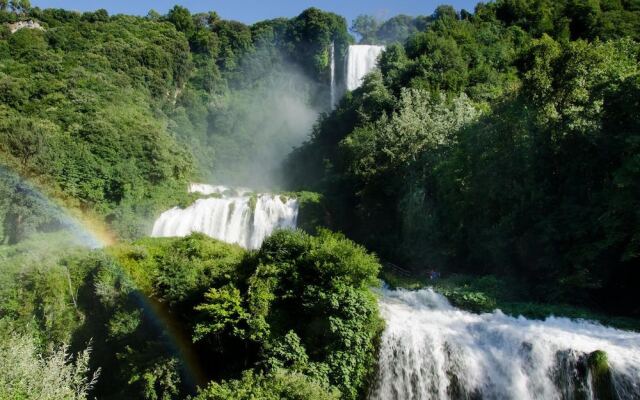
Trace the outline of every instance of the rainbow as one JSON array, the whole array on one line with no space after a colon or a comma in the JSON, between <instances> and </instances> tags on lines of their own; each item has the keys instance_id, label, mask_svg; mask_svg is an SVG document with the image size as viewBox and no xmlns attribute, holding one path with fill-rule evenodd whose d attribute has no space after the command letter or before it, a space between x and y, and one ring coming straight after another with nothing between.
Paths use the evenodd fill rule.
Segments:
<instances>
[{"instance_id":1,"label":"rainbow","mask_svg":"<svg viewBox=\"0 0 640 400\"><path fill-rule=\"evenodd\" d=\"M33 204L60 222L61 230L70 232L73 237L73 244L95 250L111 246L118 242L117 237L109 228L105 222L95 216L77 209L65 207L60 201L54 200L45 195L43 190L38 189L34 184L1 166L0 167L0 182L4 181L9 183L20 196L28 197L32 200ZM198 386L202 386L207 383L206 375L200 366L189 336L181 329L181 325L162 303L146 295L141 291L136 291L134 295L145 315L152 323L168 340L170 352L179 357L186 386L193 390ZM125 268L119 267L124 276L134 281Z\"/></svg>"}]
</instances>

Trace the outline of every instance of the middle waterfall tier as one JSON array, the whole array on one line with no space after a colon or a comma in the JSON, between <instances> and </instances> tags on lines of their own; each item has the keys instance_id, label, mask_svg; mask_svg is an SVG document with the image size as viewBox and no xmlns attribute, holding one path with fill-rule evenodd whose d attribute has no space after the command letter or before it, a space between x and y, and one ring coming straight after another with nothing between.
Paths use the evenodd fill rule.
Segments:
<instances>
[{"instance_id":1,"label":"middle waterfall tier","mask_svg":"<svg viewBox=\"0 0 640 400\"><path fill-rule=\"evenodd\" d=\"M155 222L152 233L153 237L182 237L194 232L199 232L223 241L236 244L248 249L255 249L260 247L265 238L271 234L274 230L283 228L295 229L298 212L298 200L268 193L252 193L246 189L234 189L222 186L215 186L199 184L192 184L189 192L196 192L210 196L196 200L193 204L186 208L175 207L163 213Z\"/></svg>"}]
</instances>

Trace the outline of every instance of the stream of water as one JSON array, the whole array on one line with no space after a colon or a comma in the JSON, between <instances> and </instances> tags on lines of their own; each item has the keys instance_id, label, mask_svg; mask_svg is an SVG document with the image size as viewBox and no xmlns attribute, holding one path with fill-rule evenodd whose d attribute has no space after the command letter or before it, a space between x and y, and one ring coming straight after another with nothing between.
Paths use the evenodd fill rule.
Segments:
<instances>
[{"instance_id":1,"label":"stream of water","mask_svg":"<svg viewBox=\"0 0 640 400\"><path fill-rule=\"evenodd\" d=\"M386 322L380 348L378 379L369 399L392 400L429 399L640 399L640 334L607 327L591 322L552 317L542 320L510 317L498 311L478 315L455 308L444 297L429 288L417 291L397 290L383 290L380 299L381 312Z\"/></svg>"}]
</instances>

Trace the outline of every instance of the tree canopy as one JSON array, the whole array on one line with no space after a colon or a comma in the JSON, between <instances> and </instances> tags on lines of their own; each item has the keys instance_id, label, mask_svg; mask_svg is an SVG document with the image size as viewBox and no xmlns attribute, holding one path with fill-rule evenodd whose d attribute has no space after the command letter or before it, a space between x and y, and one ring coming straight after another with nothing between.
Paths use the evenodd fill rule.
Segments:
<instances>
[{"instance_id":1,"label":"tree canopy","mask_svg":"<svg viewBox=\"0 0 640 400\"><path fill-rule=\"evenodd\" d=\"M360 89L348 94L335 111L320 120L308 142L291 153L286 170L305 172L289 174L291 186L323 192L331 214L326 221L387 258L420 274L433 269L476 274L493 274L525 281L531 299L582 304L611 311L636 315L639 311L631 299L639 282L637 243L637 197L632 194L636 142L630 107L637 106L638 52L638 10L631 2L531 1L500 0L477 6L474 14L456 12L450 7L438 7L423 30L412 33L402 44L390 44L379 60L379 71L369 75ZM361 17L357 29L381 28Z\"/></svg>"}]
</instances>

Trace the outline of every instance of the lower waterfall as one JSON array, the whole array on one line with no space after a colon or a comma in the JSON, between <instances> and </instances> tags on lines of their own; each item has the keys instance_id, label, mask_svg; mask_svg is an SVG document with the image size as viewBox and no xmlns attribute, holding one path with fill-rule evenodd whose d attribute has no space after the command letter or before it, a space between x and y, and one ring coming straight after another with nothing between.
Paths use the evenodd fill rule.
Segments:
<instances>
[{"instance_id":1,"label":"lower waterfall","mask_svg":"<svg viewBox=\"0 0 640 400\"><path fill-rule=\"evenodd\" d=\"M236 244L248 249L254 249L259 248L265 238L271 234L275 229L284 228L295 228L298 214L298 203L296 199L286 198L275 194L261 193L256 194L247 189L236 189L223 186L216 186L200 184L191 184L189 191L211 196L196 200L193 204L186 208L175 207L163 213L155 222L153 227L152 236L157 237L179 237L186 236L193 232L199 232L223 241Z\"/></svg>"},{"instance_id":2,"label":"lower waterfall","mask_svg":"<svg viewBox=\"0 0 640 400\"><path fill-rule=\"evenodd\" d=\"M510 317L498 311L479 315L456 309L442 296L430 289L416 291L398 290L383 290L380 299L381 312L387 324L381 339L378 376L369 399L393 400L424 399L640 399L640 334L606 327L592 322L551 317L543 321Z\"/></svg>"}]
</instances>

